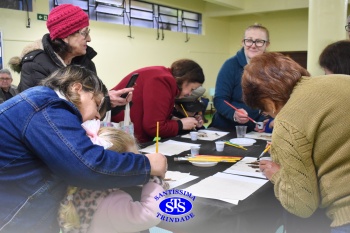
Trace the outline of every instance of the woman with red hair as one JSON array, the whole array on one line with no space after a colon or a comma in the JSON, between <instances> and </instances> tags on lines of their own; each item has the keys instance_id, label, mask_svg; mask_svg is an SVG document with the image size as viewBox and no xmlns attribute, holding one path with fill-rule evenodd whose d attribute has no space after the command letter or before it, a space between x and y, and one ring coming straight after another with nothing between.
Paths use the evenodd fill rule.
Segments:
<instances>
[{"instance_id":1,"label":"woman with red hair","mask_svg":"<svg viewBox=\"0 0 350 233\"><path fill-rule=\"evenodd\" d=\"M331 233L350 233L350 187L347 183L350 179L350 161L349 157L350 145L350 118L346 115L350 110L348 101L350 81L349 77L344 75L329 75L310 78L307 71L291 59L279 53L266 53L255 57L251 61L245 68L242 79L243 99L249 107L262 109L275 119L270 153L273 161L260 160L260 169L274 185L274 191L276 196L287 211L300 217L306 218L312 215L318 207L326 209L326 214L331 220Z\"/></svg>"}]
</instances>

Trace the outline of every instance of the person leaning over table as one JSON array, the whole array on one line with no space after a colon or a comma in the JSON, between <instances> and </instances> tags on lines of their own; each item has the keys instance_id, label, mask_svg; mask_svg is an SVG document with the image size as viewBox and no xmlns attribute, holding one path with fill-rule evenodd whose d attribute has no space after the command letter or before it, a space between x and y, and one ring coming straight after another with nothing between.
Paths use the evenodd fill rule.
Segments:
<instances>
[{"instance_id":1,"label":"person leaning over table","mask_svg":"<svg viewBox=\"0 0 350 233\"><path fill-rule=\"evenodd\" d=\"M68 66L57 70L41 82L41 86L34 87L22 92L0 105L0 137L2 141L0 153L0 231L7 232L59 232L57 217L59 203L64 197L67 185L76 186L89 189L105 189L139 185L148 182L151 175L164 177L166 169L166 159L163 155L158 153L144 155L132 153L118 153L93 144L81 125L85 120L100 119L101 114L100 110L107 90L96 74L84 68L75 66Z\"/></svg>"},{"instance_id":2,"label":"person leaning over table","mask_svg":"<svg viewBox=\"0 0 350 233\"><path fill-rule=\"evenodd\" d=\"M36 86L44 79L53 72L60 68L73 64L81 65L97 74L95 65L92 60L97 54L93 49L86 44L91 41L89 25L89 17L80 7L69 4L61 4L50 11L46 24L49 32L40 39L30 44L24 48L20 57L14 57L10 59L9 64L12 69L20 74L20 82L17 89L21 92L31 87ZM134 89L130 88L114 91L110 91L106 97L106 102L108 109L126 105L126 100L119 96L125 93L130 92ZM129 102L133 96L130 95Z\"/></svg>"},{"instance_id":3,"label":"person leaning over table","mask_svg":"<svg viewBox=\"0 0 350 233\"><path fill-rule=\"evenodd\" d=\"M323 69L325 72L325 74L343 74L350 75L350 40L342 40L330 44L327 46L325 48L322 52L319 57L319 64Z\"/></svg>"},{"instance_id":4,"label":"person leaning over table","mask_svg":"<svg viewBox=\"0 0 350 233\"><path fill-rule=\"evenodd\" d=\"M7 69L1 69L0 72L0 104L18 94L18 91L16 86L12 84L13 79L11 74L9 70Z\"/></svg>"},{"instance_id":5,"label":"person leaning over table","mask_svg":"<svg viewBox=\"0 0 350 233\"><path fill-rule=\"evenodd\" d=\"M348 100L350 81L349 77L344 75L328 75L311 78L308 72L293 60L278 53L266 53L253 58L245 68L242 80L243 99L248 106L261 109L275 118L272 136L272 143L270 153L273 161L260 160L260 169L273 184L276 197L287 211L300 217L306 218L312 215L318 207L325 209L326 214L331 220L331 233L350 232L350 187L347 183L350 179L350 161L349 157L350 145L350 118L345 116L350 110Z\"/></svg>"},{"instance_id":6,"label":"person leaning over table","mask_svg":"<svg viewBox=\"0 0 350 233\"><path fill-rule=\"evenodd\" d=\"M198 120L192 117L188 117L176 120L171 119L175 101L176 98L182 98L191 95L192 91L196 89L204 83L205 78L202 68L195 61L188 59L181 59L172 63L170 68L162 66L154 66L142 68L134 71L128 75L116 86L111 90L117 90L126 86L132 74L137 73L139 74L138 78L134 87L133 98L133 104L130 110L130 118L134 125L135 136L140 143L152 141L156 135L157 127L157 122L159 122L159 137L165 138L176 136L182 130L189 130L199 125ZM123 111L117 114L112 114L111 118L113 122L119 122L123 120L124 114Z\"/></svg>"},{"instance_id":7,"label":"person leaning over table","mask_svg":"<svg viewBox=\"0 0 350 233\"><path fill-rule=\"evenodd\" d=\"M202 115L198 114L199 113L203 110L204 105L205 104L201 102L200 97L205 93L206 89L201 86L196 89L192 91L191 95L182 98L176 99L175 98L175 103L172 115L172 119L174 120L178 120L187 117L194 117L198 122L198 123L195 129L197 130L206 128L203 125L203 119ZM194 129L189 129L191 130L180 130L179 135L187 134Z\"/></svg>"},{"instance_id":8,"label":"person leaning over table","mask_svg":"<svg viewBox=\"0 0 350 233\"><path fill-rule=\"evenodd\" d=\"M242 94L241 79L244 67L248 64L253 57L264 53L270 44L269 32L268 29L260 24L255 24L250 26L245 30L243 39L242 40L242 48L238 51L236 55L225 61L219 72L216 82L214 101L214 105L216 110L211 123L209 127L215 127L217 128L234 130L236 125L248 125L248 132L253 130L257 127L253 122L249 121L248 116L252 118L257 122L261 122L265 120L265 118L258 109L252 109L245 104L242 100ZM241 111L236 111L226 104L224 101L228 102L239 109Z\"/></svg>"}]
</instances>

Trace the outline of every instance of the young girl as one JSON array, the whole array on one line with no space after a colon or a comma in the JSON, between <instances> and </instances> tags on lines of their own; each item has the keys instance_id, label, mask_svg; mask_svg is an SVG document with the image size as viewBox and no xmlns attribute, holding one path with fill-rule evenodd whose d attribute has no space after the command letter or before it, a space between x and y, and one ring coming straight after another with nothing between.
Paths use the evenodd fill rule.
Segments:
<instances>
[{"instance_id":1,"label":"young girl","mask_svg":"<svg viewBox=\"0 0 350 233\"><path fill-rule=\"evenodd\" d=\"M66 197L61 205L59 212L59 220L61 228L64 233L80 233L87 232L91 233L98 232L110 233L123 232L135 232L145 230L158 224L161 220L156 217L159 203L153 198L158 194L168 188L168 184L164 182L159 178L153 176L148 183L142 187L141 201L133 201L132 197L127 193L119 189L97 190L90 190L82 188L72 187L68 188ZM134 138L130 135L113 127L100 127L100 120L92 120L81 124L94 144L100 145L107 149L119 152L123 152L127 151L137 153L138 147Z\"/></svg>"}]
</instances>

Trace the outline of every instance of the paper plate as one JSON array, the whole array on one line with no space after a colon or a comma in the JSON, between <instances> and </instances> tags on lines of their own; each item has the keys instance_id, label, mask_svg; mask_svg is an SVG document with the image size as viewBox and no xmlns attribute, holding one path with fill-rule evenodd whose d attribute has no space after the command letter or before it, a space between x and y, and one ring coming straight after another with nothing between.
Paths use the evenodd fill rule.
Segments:
<instances>
[{"instance_id":1,"label":"paper plate","mask_svg":"<svg viewBox=\"0 0 350 233\"><path fill-rule=\"evenodd\" d=\"M243 146L249 146L253 145L256 141L256 140L248 138L235 138L228 140L232 143L237 144Z\"/></svg>"},{"instance_id":2,"label":"paper plate","mask_svg":"<svg viewBox=\"0 0 350 233\"><path fill-rule=\"evenodd\" d=\"M203 167L211 167L217 165L218 162L191 162L194 166Z\"/></svg>"}]
</instances>

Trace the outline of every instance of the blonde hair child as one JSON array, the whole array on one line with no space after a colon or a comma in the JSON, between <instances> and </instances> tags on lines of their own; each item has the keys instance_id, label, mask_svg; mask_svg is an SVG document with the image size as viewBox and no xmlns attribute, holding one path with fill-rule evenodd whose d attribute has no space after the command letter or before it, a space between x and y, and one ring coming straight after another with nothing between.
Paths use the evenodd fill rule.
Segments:
<instances>
[{"instance_id":1,"label":"blonde hair child","mask_svg":"<svg viewBox=\"0 0 350 233\"><path fill-rule=\"evenodd\" d=\"M158 204L153 197L168 188L168 184L157 177L151 177L150 182L144 185L143 188L140 202L133 201L131 196L127 193L119 189L97 190L91 190L74 187L68 187L66 197L61 204L59 211L59 221L62 232L66 233L101 232L107 233L126 232L134 232L148 229L153 226L157 225L160 221L156 216L158 209ZM138 146L134 137L121 130L111 127L100 127L100 120L93 120L83 123L82 125L94 144L100 145L107 149L119 152L129 152L138 153Z\"/></svg>"}]
</instances>

